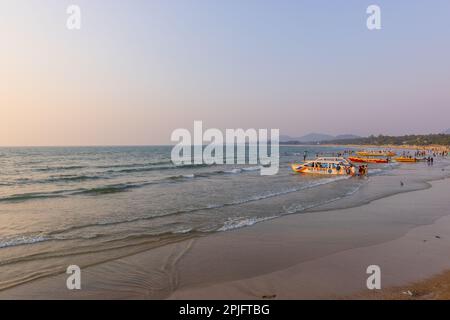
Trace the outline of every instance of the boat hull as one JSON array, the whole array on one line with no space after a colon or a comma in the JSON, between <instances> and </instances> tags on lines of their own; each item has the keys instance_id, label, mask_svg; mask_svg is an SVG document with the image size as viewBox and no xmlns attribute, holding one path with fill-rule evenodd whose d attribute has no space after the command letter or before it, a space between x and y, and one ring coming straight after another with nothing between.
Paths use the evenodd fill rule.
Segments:
<instances>
[{"instance_id":1,"label":"boat hull","mask_svg":"<svg viewBox=\"0 0 450 320\"><path fill-rule=\"evenodd\" d=\"M347 158L352 162L363 163L387 163L390 162L386 159L378 159L364 158L352 157Z\"/></svg>"},{"instance_id":2,"label":"boat hull","mask_svg":"<svg viewBox=\"0 0 450 320\"><path fill-rule=\"evenodd\" d=\"M396 155L396 153L392 152L370 152L360 151L355 153L360 156L382 156L391 157Z\"/></svg>"},{"instance_id":3,"label":"boat hull","mask_svg":"<svg viewBox=\"0 0 450 320\"><path fill-rule=\"evenodd\" d=\"M335 168L306 167L301 164L291 164L291 167L294 172L300 173L311 174L332 175L353 175L353 174L349 169L348 171L348 167L341 167L339 171Z\"/></svg>"},{"instance_id":4,"label":"boat hull","mask_svg":"<svg viewBox=\"0 0 450 320\"><path fill-rule=\"evenodd\" d=\"M414 163L419 161L418 159L412 158L395 158L394 160L398 162L410 163Z\"/></svg>"}]
</instances>

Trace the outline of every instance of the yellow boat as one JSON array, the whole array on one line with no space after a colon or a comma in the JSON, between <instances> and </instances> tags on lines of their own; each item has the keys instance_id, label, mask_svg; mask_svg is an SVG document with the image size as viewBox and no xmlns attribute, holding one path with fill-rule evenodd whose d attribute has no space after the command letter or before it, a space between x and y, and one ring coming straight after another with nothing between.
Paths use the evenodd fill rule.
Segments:
<instances>
[{"instance_id":1,"label":"yellow boat","mask_svg":"<svg viewBox=\"0 0 450 320\"><path fill-rule=\"evenodd\" d=\"M359 152L355 152L360 156L385 156L389 157L396 156L396 153L391 151L357 151Z\"/></svg>"},{"instance_id":2,"label":"yellow boat","mask_svg":"<svg viewBox=\"0 0 450 320\"><path fill-rule=\"evenodd\" d=\"M398 162L406 162L411 163L419 161L419 160L415 158L402 157L398 157L393 159Z\"/></svg>"},{"instance_id":3,"label":"yellow boat","mask_svg":"<svg viewBox=\"0 0 450 320\"><path fill-rule=\"evenodd\" d=\"M372 158L368 158L351 157L347 158L352 162L363 163L388 163L389 161L388 159Z\"/></svg>"}]
</instances>

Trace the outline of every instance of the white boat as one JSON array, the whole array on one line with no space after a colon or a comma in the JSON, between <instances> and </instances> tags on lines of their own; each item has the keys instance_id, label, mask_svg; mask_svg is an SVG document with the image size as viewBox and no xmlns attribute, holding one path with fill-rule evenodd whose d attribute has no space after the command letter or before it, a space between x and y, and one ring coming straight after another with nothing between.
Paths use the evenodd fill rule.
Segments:
<instances>
[{"instance_id":1,"label":"white boat","mask_svg":"<svg viewBox=\"0 0 450 320\"><path fill-rule=\"evenodd\" d=\"M321 157L314 160L307 161L301 164L295 163L291 165L292 170L299 173L321 174L330 175L355 175L356 171L355 167L346 159L342 157Z\"/></svg>"}]
</instances>

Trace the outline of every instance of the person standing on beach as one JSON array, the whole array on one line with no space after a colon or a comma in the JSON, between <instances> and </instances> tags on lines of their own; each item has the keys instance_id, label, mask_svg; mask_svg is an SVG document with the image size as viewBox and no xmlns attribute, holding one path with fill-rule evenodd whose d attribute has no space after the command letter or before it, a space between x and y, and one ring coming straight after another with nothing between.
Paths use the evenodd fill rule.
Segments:
<instances>
[{"instance_id":1,"label":"person standing on beach","mask_svg":"<svg viewBox=\"0 0 450 320\"><path fill-rule=\"evenodd\" d=\"M304 161L306 161L308 151L307 153L307 149L306 151L305 149L303 157Z\"/></svg>"},{"instance_id":2,"label":"person standing on beach","mask_svg":"<svg viewBox=\"0 0 450 320\"><path fill-rule=\"evenodd\" d=\"M360 177L364 176L365 174L365 169L364 165L360 165L362 166L359 166L358 173Z\"/></svg>"}]
</instances>

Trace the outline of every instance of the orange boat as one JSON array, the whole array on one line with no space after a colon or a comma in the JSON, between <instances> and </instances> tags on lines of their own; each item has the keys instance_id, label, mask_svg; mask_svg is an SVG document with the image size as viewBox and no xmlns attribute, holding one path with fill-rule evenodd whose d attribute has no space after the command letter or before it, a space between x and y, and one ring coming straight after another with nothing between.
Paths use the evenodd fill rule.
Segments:
<instances>
[{"instance_id":1,"label":"orange boat","mask_svg":"<svg viewBox=\"0 0 450 320\"><path fill-rule=\"evenodd\" d=\"M390 161L387 159L372 158L354 157L350 157L348 158L351 162L364 163L387 163Z\"/></svg>"}]
</instances>

